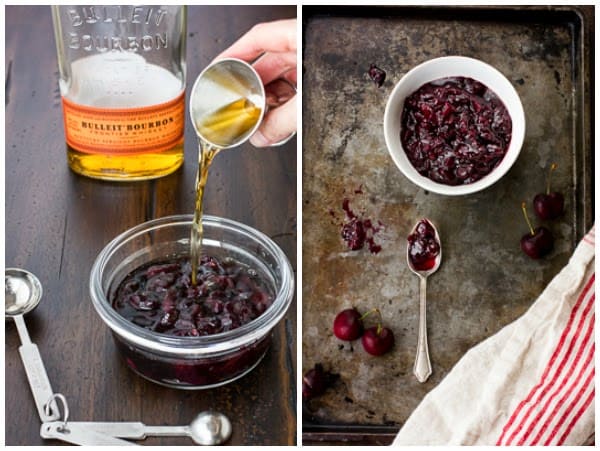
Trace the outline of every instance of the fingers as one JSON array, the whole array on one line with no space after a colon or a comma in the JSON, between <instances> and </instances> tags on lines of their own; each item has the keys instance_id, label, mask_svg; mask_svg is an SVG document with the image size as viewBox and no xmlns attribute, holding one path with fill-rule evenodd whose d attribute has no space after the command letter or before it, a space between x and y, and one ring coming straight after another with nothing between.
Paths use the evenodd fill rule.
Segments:
<instances>
[{"instance_id":1,"label":"fingers","mask_svg":"<svg viewBox=\"0 0 600 451\"><path fill-rule=\"evenodd\" d=\"M283 78L289 81L295 86L297 77L297 62L296 19L290 19L257 24L227 49L217 56L215 60L225 58L237 58L251 63L261 78L263 84L267 85L277 79ZM266 147L277 143L287 138L296 131L296 95L292 99L267 112L260 127L254 135L250 138L250 142L257 147Z\"/></svg>"},{"instance_id":2,"label":"fingers","mask_svg":"<svg viewBox=\"0 0 600 451\"><path fill-rule=\"evenodd\" d=\"M276 53L266 53L255 62L254 62L253 66L261 78L262 81L265 85L276 79L281 77L285 73L296 68L297 58L296 52L280 52Z\"/></svg>"},{"instance_id":3,"label":"fingers","mask_svg":"<svg viewBox=\"0 0 600 451\"><path fill-rule=\"evenodd\" d=\"M280 106L267 112L260 127L250 139L251 144L257 147L267 147L282 141L296 131L296 115L297 111L296 106L296 95L291 100Z\"/></svg>"},{"instance_id":4,"label":"fingers","mask_svg":"<svg viewBox=\"0 0 600 451\"><path fill-rule=\"evenodd\" d=\"M257 24L231 46L219 55L218 54L217 59L227 57L238 58L250 62L265 52L272 52L291 53L295 55L297 47L296 40L296 19L289 19L277 21Z\"/></svg>"}]
</instances>

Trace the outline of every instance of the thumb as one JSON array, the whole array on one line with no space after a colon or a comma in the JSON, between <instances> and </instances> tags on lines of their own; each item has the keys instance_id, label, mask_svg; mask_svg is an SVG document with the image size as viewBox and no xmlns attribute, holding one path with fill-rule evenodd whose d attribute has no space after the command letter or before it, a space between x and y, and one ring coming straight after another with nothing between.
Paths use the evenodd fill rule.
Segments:
<instances>
[{"instance_id":1,"label":"thumb","mask_svg":"<svg viewBox=\"0 0 600 451\"><path fill-rule=\"evenodd\" d=\"M260 126L250 139L250 143L256 147L267 147L277 143L287 138L295 132L297 128L296 116L297 114L297 106L296 102L297 96L295 96L287 102L267 112Z\"/></svg>"}]
</instances>

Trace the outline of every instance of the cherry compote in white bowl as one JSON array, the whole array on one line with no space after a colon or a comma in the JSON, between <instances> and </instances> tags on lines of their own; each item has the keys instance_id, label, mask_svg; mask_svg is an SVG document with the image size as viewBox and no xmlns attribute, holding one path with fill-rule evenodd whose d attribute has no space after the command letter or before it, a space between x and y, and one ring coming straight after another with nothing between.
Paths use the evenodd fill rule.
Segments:
<instances>
[{"instance_id":1,"label":"cherry compote in white bowl","mask_svg":"<svg viewBox=\"0 0 600 451\"><path fill-rule=\"evenodd\" d=\"M180 389L200 389L216 387L236 380L256 367L265 354L270 343L272 329L284 316L294 296L294 279L291 265L282 250L264 234L241 223L210 216L203 216L204 232L202 254L196 286L191 283L191 266L189 260L189 240L192 223L191 214L156 219L131 228L111 241L99 254L91 270L90 289L93 304L101 318L112 331L115 342L127 365L138 374L156 383Z\"/></svg>"},{"instance_id":2,"label":"cherry compote in white bowl","mask_svg":"<svg viewBox=\"0 0 600 451\"><path fill-rule=\"evenodd\" d=\"M427 61L412 69L397 83L388 100L384 116L384 133L387 147L394 162L406 177L420 187L428 191L446 195L462 195L477 192L495 183L509 170L519 155L525 135L525 117L521 101L512 84L495 68L479 60L460 56L448 56Z\"/></svg>"}]
</instances>

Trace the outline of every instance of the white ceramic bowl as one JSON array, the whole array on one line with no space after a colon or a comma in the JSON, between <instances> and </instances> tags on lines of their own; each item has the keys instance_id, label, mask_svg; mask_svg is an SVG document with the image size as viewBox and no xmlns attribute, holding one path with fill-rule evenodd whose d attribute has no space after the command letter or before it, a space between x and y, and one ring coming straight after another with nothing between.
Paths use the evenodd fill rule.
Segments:
<instances>
[{"instance_id":1,"label":"white ceramic bowl","mask_svg":"<svg viewBox=\"0 0 600 451\"><path fill-rule=\"evenodd\" d=\"M449 56L429 60L417 66L404 75L394 88L387 102L384 117L384 131L386 143L390 154L396 165L407 178L420 187L428 191L446 195L461 195L473 193L488 187L500 179L510 168L516 160L519 154L523 143L525 132L525 117L523 107L518 94L506 77L495 68L477 59L459 56ZM401 118L405 99L423 85L434 80L454 76L469 77L482 83L495 92L505 105L512 120L512 135L508 150L501 162L493 171L481 179L471 184L452 186L438 183L418 173L409 160L402 146L400 137L401 125Z\"/></svg>"}]
</instances>

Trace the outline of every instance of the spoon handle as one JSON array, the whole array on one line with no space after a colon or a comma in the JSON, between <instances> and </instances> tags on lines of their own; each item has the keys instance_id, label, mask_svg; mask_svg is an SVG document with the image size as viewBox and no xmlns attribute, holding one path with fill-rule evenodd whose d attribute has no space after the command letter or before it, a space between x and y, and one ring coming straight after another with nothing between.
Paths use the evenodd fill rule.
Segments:
<instances>
[{"instance_id":1,"label":"spoon handle","mask_svg":"<svg viewBox=\"0 0 600 451\"><path fill-rule=\"evenodd\" d=\"M190 436L190 426L145 426L144 431L147 436L160 436L169 437L186 436Z\"/></svg>"},{"instance_id":2,"label":"spoon handle","mask_svg":"<svg viewBox=\"0 0 600 451\"><path fill-rule=\"evenodd\" d=\"M69 426L75 424L93 430L97 432L115 437L142 440L149 436L189 436L189 426L147 426L140 422L68 422Z\"/></svg>"},{"instance_id":3,"label":"spoon handle","mask_svg":"<svg viewBox=\"0 0 600 451\"><path fill-rule=\"evenodd\" d=\"M85 425L69 422L65 426L63 422L58 421L56 422L46 423L42 424L40 431L41 437L45 439L55 439L78 445L87 446L138 446L138 445L104 433L98 432Z\"/></svg>"},{"instance_id":4,"label":"spoon handle","mask_svg":"<svg viewBox=\"0 0 600 451\"><path fill-rule=\"evenodd\" d=\"M76 425L95 431L95 432L115 437L131 439L137 439L141 440L146 438L145 428L146 426L140 422L75 422L69 421L69 426Z\"/></svg>"},{"instance_id":5,"label":"spoon handle","mask_svg":"<svg viewBox=\"0 0 600 451\"><path fill-rule=\"evenodd\" d=\"M41 421L45 422L57 420L60 416L59 410L55 400L51 398L53 394L52 388L38 348L29 338L23 316L18 315L13 318L22 341L19 351L27 377ZM46 415L45 407L50 399L50 414Z\"/></svg>"},{"instance_id":6,"label":"spoon handle","mask_svg":"<svg viewBox=\"0 0 600 451\"><path fill-rule=\"evenodd\" d=\"M420 310L418 336L417 351L413 372L419 382L424 383L432 373L431 365L428 350L427 330L426 321L426 288L427 278L423 276L420 276Z\"/></svg>"}]
</instances>

